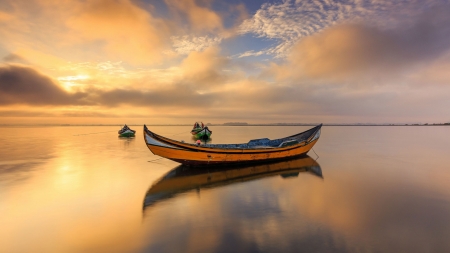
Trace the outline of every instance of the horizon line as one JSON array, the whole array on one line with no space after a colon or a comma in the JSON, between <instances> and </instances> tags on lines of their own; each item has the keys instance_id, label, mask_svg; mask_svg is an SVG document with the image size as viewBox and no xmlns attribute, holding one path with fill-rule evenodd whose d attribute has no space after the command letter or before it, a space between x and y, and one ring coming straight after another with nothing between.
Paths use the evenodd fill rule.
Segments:
<instances>
[{"instance_id":1,"label":"horizon line","mask_svg":"<svg viewBox=\"0 0 450 253\"><path fill-rule=\"evenodd\" d=\"M226 123L217 124L209 123L204 125L209 126L314 126L322 124L324 126L435 126L450 125L450 122L446 123L257 123L233 122ZM48 124L0 124L0 126L123 126L124 124L63 124L52 123ZM141 126L145 125L150 126L190 126L193 124L125 124L130 126Z\"/></svg>"}]
</instances>

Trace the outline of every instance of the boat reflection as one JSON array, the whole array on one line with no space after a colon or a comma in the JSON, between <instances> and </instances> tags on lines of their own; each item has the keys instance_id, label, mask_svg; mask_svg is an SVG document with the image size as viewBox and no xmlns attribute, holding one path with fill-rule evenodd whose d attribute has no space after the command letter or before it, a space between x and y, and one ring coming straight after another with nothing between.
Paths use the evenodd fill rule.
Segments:
<instances>
[{"instance_id":1,"label":"boat reflection","mask_svg":"<svg viewBox=\"0 0 450 253\"><path fill-rule=\"evenodd\" d=\"M170 171L160 179L155 182L148 190L144 199L143 207L144 211L148 207L153 205L159 202L173 197L181 193L196 189L197 191L203 188L213 188L241 182L245 182L268 177L280 175L283 178L288 178L297 177L300 172L308 172L318 177L323 178L320 165L315 160L308 156L304 157L270 163L223 167L205 167L201 168L189 167L181 165L175 168Z\"/></svg>"}]
</instances>

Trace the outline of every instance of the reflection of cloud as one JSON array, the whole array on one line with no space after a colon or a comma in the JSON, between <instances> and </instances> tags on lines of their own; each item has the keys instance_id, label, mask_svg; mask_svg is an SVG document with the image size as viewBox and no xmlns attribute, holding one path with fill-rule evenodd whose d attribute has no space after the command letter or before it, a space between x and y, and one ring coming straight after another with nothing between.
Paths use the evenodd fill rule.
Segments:
<instances>
[{"instance_id":1,"label":"reflection of cloud","mask_svg":"<svg viewBox=\"0 0 450 253\"><path fill-rule=\"evenodd\" d=\"M406 137L411 141L389 149L394 152L386 159L376 159L387 151L379 151L380 140L373 136L364 139L372 144L365 146L370 149L362 151L358 141L361 136L344 145L346 152L336 153L333 147L329 149L329 154L335 158L326 160L334 170L327 170L327 178L323 181L310 177L300 177L293 180L267 179L247 184L237 184L236 186L189 192L151 209L151 215L146 215L145 228L155 241L149 243L150 251L157 249L159 242L170 243L165 235L173 231L173 227L179 225L183 231L173 234L174 240L180 242L172 251L196 252L192 247L200 244L204 246L204 251L214 252L218 248L227 251L227 245L219 241L225 241L233 247L228 251L245 252L257 251L278 252L297 252L299 248L308 249L314 252L353 252L362 249L372 252L445 252L450 246L447 236L450 226L448 199L448 184L444 183L447 178L439 179L429 174L443 176L442 162L433 162L438 168L425 171L421 168L433 160L409 161L412 153L423 154L423 148L395 150L400 147L405 147L418 141L408 138L411 132L399 130L401 138ZM211 233L222 240L202 244L204 231L201 229L215 227ZM333 138L342 134L341 130L329 129L331 143L341 145L339 138ZM404 173L395 166L415 165L409 171L415 173ZM369 154L373 159L367 160L351 159ZM357 135L362 134L367 137L366 130L355 129ZM441 157L444 151L435 156L428 157ZM381 139L391 139L390 134ZM420 141L424 141L430 137L422 137ZM380 133L385 133L385 129L379 129ZM177 219L169 218L176 215Z\"/></svg>"},{"instance_id":2,"label":"reflection of cloud","mask_svg":"<svg viewBox=\"0 0 450 253\"><path fill-rule=\"evenodd\" d=\"M448 189L436 187L432 190L420 189L419 185L428 184L430 178L417 181L417 174L407 176L403 173L394 173L398 168L390 167L391 162L385 161L379 161L375 159L373 163L365 162L361 169L354 166L358 161L348 162L347 166L342 164L340 172L330 176L334 178L333 182L328 182L324 185L318 185L306 186L312 194L302 195L303 201L297 201L294 205L310 219L324 224L332 230L343 236L359 236L362 240L358 243L368 246L377 248L381 251L410 252L421 252L430 247L436 252L443 251L450 246L446 238L446 231L450 228L445 210L448 209L438 197L426 196L430 194L439 196ZM351 174L357 171L376 171L380 164L384 164L382 174L386 173L391 176L388 181L386 177L372 175L368 172L361 181L361 173ZM297 197L296 192L302 192L298 186L290 190L287 197L293 199ZM369 238L377 238L377 245ZM352 155L359 151L353 150ZM355 145L352 149L359 149ZM441 192L434 192L437 188ZM410 185L413 180L414 186Z\"/></svg>"}]
</instances>

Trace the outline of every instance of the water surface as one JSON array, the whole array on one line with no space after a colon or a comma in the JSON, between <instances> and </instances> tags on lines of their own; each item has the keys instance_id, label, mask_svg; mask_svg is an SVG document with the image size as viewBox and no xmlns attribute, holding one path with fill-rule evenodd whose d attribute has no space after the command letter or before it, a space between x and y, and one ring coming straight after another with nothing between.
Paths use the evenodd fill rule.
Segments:
<instances>
[{"instance_id":1,"label":"water surface","mask_svg":"<svg viewBox=\"0 0 450 253\"><path fill-rule=\"evenodd\" d=\"M144 144L141 126L132 126L137 132L136 138L117 138L119 127L107 126L60 127L1 127L0 146L0 252L300 252L390 252L450 252L450 168L450 127L443 126L347 127L323 127L321 137L308 157L291 161L235 168L195 170L185 168L174 162L154 156ZM301 126L212 126L212 143L241 143L260 137L277 138L294 134L309 128ZM175 139L191 142L190 126L150 127L153 132Z\"/></svg>"}]
</instances>

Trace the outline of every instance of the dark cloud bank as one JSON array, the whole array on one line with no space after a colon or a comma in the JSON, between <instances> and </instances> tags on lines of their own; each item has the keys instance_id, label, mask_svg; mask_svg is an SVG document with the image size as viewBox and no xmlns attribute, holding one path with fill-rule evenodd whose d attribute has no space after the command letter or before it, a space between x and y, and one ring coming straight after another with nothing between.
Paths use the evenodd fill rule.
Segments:
<instances>
[{"instance_id":1,"label":"dark cloud bank","mask_svg":"<svg viewBox=\"0 0 450 253\"><path fill-rule=\"evenodd\" d=\"M50 78L41 74L32 68L18 65L5 65L0 67L0 105L5 105L18 104L48 106L81 105L97 105L113 107L123 104L128 104L142 106L150 106L154 105L165 106L201 106L213 104L218 98L215 94L204 95L199 93L190 85L181 84L172 86L166 89L150 92L135 90L116 89L107 91L96 89L90 89L84 92L71 93L64 90L54 81Z\"/></svg>"},{"instance_id":2,"label":"dark cloud bank","mask_svg":"<svg viewBox=\"0 0 450 253\"><path fill-rule=\"evenodd\" d=\"M86 94L80 92L72 94L66 92L56 84L49 78L39 73L35 70L31 68L15 65L6 65L0 67L0 105L17 104L40 105L64 105L85 104L82 99L86 97Z\"/></svg>"}]
</instances>

